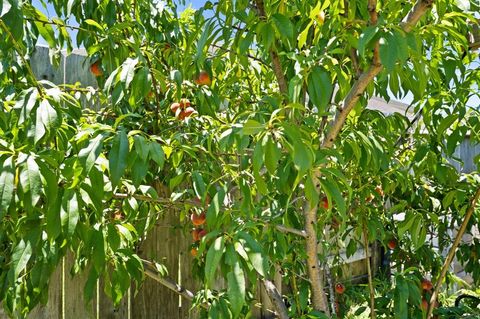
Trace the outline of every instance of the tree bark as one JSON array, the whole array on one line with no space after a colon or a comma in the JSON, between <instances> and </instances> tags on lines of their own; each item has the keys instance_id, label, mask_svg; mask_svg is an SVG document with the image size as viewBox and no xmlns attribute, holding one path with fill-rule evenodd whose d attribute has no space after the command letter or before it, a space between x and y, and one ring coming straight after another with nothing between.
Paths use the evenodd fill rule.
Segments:
<instances>
[{"instance_id":1,"label":"tree bark","mask_svg":"<svg viewBox=\"0 0 480 319\"><path fill-rule=\"evenodd\" d=\"M433 311L437 297L449 267L455 255L456 250L460 242L465 231L469 221L472 215L475 210L475 207L480 196L480 187L471 199L470 204L463 221L458 231L453 244L448 253L440 274L437 280L434 291L432 294L429 304L427 315L427 319L432 318Z\"/></svg>"}]
</instances>

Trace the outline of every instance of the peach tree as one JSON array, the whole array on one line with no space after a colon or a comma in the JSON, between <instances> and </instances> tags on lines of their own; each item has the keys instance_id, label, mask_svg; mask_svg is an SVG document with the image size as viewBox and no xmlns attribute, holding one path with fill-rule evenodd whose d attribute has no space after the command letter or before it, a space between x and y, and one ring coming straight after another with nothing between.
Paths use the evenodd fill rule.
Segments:
<instances>
[{"instance_id":1,"label":"peach tree","mask_svg":"<svg viewBox=\"0 0 480 319\"><path fill-rule=\"evenodd\" d=\"M467 138L473 143L479 142L478 93L478 54L471 38L479 9L477 1L418 0L414 1L221 0L205 2L199 10L181 9L175 1L41 1L56 13L49 18L29 1L0 0L0 219L0 298L11 317L22 317L47 297L49 278L63 256L71 252L75 259L73 273L88 269L85 296L91 299L97 279L104 278L107 293L117 304L133 282L141 283L149 266L136 252L158 218L180 207L187 233L191 211L205 212L204 233L196 235L194 267L203 285L193 299L209 318L249 317L259 282L270 296L272 309L279 318L327 318L344 316L336 306L342 286L334 293L335 281L342 281L340 250L351 256L362 246L369 257L371 244L393 247L394 275L381 294L368 257L368 288L358 301L371 318L431 318L440 290L453 281L447 272L463 235L478 224L477 200L480 195L478 174L459 172L452 164L460 161L455 150ZM49 44L51 63L58 65L61 49L71 53L73 42L85 48L99 87L94 89L75 84L57 84L35 78L29 61L40 37ZM412 101L405 113L387 114L366 108L371 97ZM471 271L478 284L478 239L468 246L462 244L457 256ZM422 277L429 277L435 286L422 290ZM227 285L218 287L216 278L223 277ZM449 235L457 229L455 240Z\"/></svg>"}]
</instances>

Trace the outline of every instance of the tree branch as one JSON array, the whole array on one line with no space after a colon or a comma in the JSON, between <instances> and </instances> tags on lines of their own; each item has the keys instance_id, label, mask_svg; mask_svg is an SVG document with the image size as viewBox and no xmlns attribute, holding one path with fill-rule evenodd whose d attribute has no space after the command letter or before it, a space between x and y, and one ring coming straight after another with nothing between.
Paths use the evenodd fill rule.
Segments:
<instances>
[{"instance_id":1,"label":"tree branch","mask_svg":"<svg viewBox=\"0 0 480 319\"><path fill-rule=\"evenodd\" d=\"M372 25L376 25L378 20L378 14L376 9L377 5L377 0L368 0L368 4L367 7L369 12L370 18L370 24ZM378 39L375 43L373 53L373 65L378 65L382 62L380 61L379 48L379 42Z\"/></svg>"},{"instance_id":2,"label":"tree branch","mask_svg":"<svg viewBox=\"0 0 480 319\"><path fill-rule=\"evenodd\" d=\"M266 279L263 279L262 282L269 297L276 311L278 318L283 319L289 319L288 312L286 307L281 296L276 287L272 282Z\"/></svg>"},{"instance_id":3,"label":"tree branch","mask_svg":"<svg viewBox=\"0 0 480 319\"><path fill-rule=\"evenodd\" d=\"M432 6L434 2L434 0L419 0L407 16L406 21L401 24L404 31L409 33L418 22L421 18Z\"/></svg>"},{"instance_id":4,"label":"tree branch","mask_svg":"<svg viewBox=\"0 0 480 319\"><path fill-rule=\"evenodd\" d=\"M328 317L330 314L328 303L324 290L324 280L320 270L317 246L317 233L316 229L317 225L317 215L318 205L311 207L308 203L305 212L305 231L307 235L306 240L307 268L311 285L313 306L315 310L322 311L326 313Z\"/></svg>"},{"instance_id":5,"label":"tree branch","mask_svg":"<svg viewBox=\"0 0 480 319\"><path fill-rule=\"evenodd\" d=\"M287 95L288 91L288 87L286 79L284 74L280 59L277 52L274 48L270 48L269 51L270 57L272 61L273 70L279 86L280 91L283 95ZM263 0L255 0L256 5L259 16L263 20L267 18L264 6Z\"/></svg>"},{"instance_id":6,"label":"tree branch","mask_svg":"<svg viewBox=\"0 0 480 319\"><path fill-rule=\"evenodd\" d=\"M478 188L475 194L470 201L470 205L467 211L461 226L457 233L454 241L448 253L448 254L436 283L435 288L431 297L429 304L427 316L426 318L429 319L432 317L433 311L437 297L449 267L455 255L456 250L464 234L469 221L472 215L475 210L475 207L480 196L480 188Z\"/></svg>"},{"instance_id":7,"label":"tree branch","mask_svg":"<svg viewBox=\"0 0 480 319\"><path fill-rule=\"evenodd\" d=\"M374 319L376 318L375 303L375 294L373 282L373 275L372 273L370 260L369 251L368 235L366 223L364 221L363 228L364 245L365 255L365 259L367 268L368 280L369 291L370 299L370 308L371 318Z\"/></svg>"},{"instance_id":8,"label":"tree branch","mask_svg":"<svg viewBox=\"0 0 480 319\"><path fill-rule=\"evenodd\" d=\"M363 72L351 88L344 101L342 110L337 115L331 126L331 127L322 144L322 147L327 148L332 147L335 140L342 128L349 114L365 91L367 87L380 72L383 67L380 63L376 65L374 60L368 70ZM402 25L404 32L410 32L415 25L432 5L435 0L419 0L407 16L406 21ZM377 1L369 0L369 4Z\"/></svg>"},{"instance_id":9,"label":"tree branch","mask_svg":"<svg viewBox=\"0 0 480 319\"><path fill-rule=\"evenodd\" d=\"M171 279L167 277L162 276L158 271L152 262L145 260L141 260L144 268L144 273L149 277L153 279L169 289L175 292L183 297L188 300L193 301L194 297L194 293L177 284L176 282ZM199 305L204 309L208 309L208 305L204 304Z\"/></svg>"}]
</instances>

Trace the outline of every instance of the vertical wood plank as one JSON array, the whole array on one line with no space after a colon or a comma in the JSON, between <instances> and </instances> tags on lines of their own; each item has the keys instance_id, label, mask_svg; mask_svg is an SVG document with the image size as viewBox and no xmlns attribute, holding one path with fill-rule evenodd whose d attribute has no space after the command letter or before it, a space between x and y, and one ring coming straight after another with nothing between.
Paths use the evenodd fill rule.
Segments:
<instances>
[{"instance_id":1,"label":"vertical wood plank","mask_svg":"<svg viewBox=\"0 0 480 319\"><path fill-rule=\"evenodd\" d=\"M154 228L146 241L142 243L140 255L144 258L150 260L154 260L165 265L169 272L168 276L177 280L179 258L178 251L181 233L181 229L171 226L179 223L178 218L174 212L170 211L158 222L159 224ZM142 319L174 319L179 318L179 311L178 294L157 283L152 279L147 277L144 282L137 295L132 298L132 304L131 308L135 318Z\"/></svg>"},{"instance_id":2,"label":"vertical wood plank","mask_svg":"<svg viewBox=\"0 0 480 319\"><path fill-rule=\"evenodd\" d=\"M64 271L64 281L63 285L64 293L64 299L63 301L64 305L63 312L66 317L62 319L76 318L89 319L94 319L94 303L86 304L83 291L88 277L88 272L85 271L72 277L70 271L74 262L74 258L72 254L68 254L64 259L65 264Z\"/></svg>"},{"instance_id":3,"label":"vertical wood plank","mask_svg":"<svg viewBox=\"0 0 480 319\"><path fill-rule=\"evenodd\" d=\"M59 264L56 269L53 273L50 279L47 304L43 305L39 305L32 310L28 317L30 319L42 319L61 318L62 304L62 266L63 265ZM8 318L6 315L3 317L0 314L0 318L4 318Z\"/></svg>"}]
</instances>

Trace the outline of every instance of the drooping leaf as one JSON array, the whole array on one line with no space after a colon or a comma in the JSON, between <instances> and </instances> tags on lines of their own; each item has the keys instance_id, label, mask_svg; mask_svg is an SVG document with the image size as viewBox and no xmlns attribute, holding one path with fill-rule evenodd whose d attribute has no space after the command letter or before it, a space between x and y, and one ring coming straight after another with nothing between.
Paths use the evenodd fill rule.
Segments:
<instances>
[{"instance_id":1,"label":"drooping leaf","mask_svg":"<svg viewBox=\"0 0 480 319\"><path fill-rule=\"evenodd\" d=\"M207 287L210 287L214 280L215 275L217 268L224 253L224 236L219 236L221 237L217 237L210 247L208 251L206 256L205 269L205 283Z\"/></svg>"},{"instance_id":2,"label":"drooping leaf","mask_svg":"<svg viewBox=\"0 0 480 319\"><path fill-rule=\"evenodd\" d=\"M80 214L78 199L77 194L74 190L66 189L62 201L61 211L60 214L62 227L65 233L68 237L72 236L77 226L79 220Z\"/></svg>"},{"instance_id":3,"label":"drooping leaf","mask_svg":"<svg viewBox=\"0 0 480 319\"><path fill-rule=\"evenodd\" d=\"M278 32L280 38L285 38L289 40L293 40L294 36L294 26L290 20L285 16L280 13L275 13L277 14L272 15L272 18L278 31Z\"/></svg>"},{"instance_id":4,"label":"drooping leaf","mask_svg":"<svg viewBox=\"0 0 480 319\"><path fill-rule=\"evenodd\" d=\"M22 238L13 250L12 255L12 261L13 279L16 280L19 275L26 267L32 255L32 247L30 241L26 241Z\"/></svg>"},{"instance_id":5,"label":"drooping leaf","mask_svg":"<svg viewBox=\"0 0 480 319\"><path fill-rule=\"evenodd\" d=\"M13 157L8 157L6 158L0 158L0 220L2 220L6 213L9 207L13 197L14 191L14 187L15 169Z\"/></svg>"},{"instance_id":6,"label":"drooping leaf","mask_svg":"<svg viewBox=\"0 0 480 319\"><path fill-rule=\"evenodd\" d=\"M227 275L227 282L228 286L227 291L233 314L233 318L238 318L241 312L243 306L245 302L246 288L244 273L241 267L240 263L238 259L233 263L232 270Z\"/></svg>"},{"instance_id":7,"label":"drooping leaf","mask_svg":"<svg viewBox=\"0 0 480 319\"><path fill-rule=\"evenodd\" d=\"M244 248L248 256L248 260L260 276L265 277L267 273L267 259L266 259L261 246L258 243L252 236L245 232L242 231L238 233L238 237L244 240L245 242Z\"/></svg>"},{"instance_id":8,"label":"drooping leaf","mask_svg":"<svg viewBox=\"0 0 480 319\"><path fill-rule=\"evenodd\" d=\"M322 68L317 66L311 70L307 82L307 88L309 96L313 103L318 109L319 113L324 114L322 113L326 112L330 101L333 90L332 80L329 73Z\"/></svg>"},{"instance_id":9,"label":"drooping leaf","mask_svg":"<svg viewBox=\"0 0 480 319\"><path fill-rule=\"evenodd\" d=\"M112 182L112 186L115 187L117 186L124 172L127 165L127 159L129 148L128 138L124 130L125 129L120 129L115 137L113 141L111 150L109 154L109 163L110 177Z\"/></svg>"},{"instance_id":10,"label":"drooping leaf","mask_svg":"<svg viewBox=\"0 0 480 319\"><path fill-rule=\"evenodd\" d=\"M28 156L26 163L22 168L20 174L20 184L22 189L25 208L28 210L31 210L33 206L37 204L40 198L42 189L42 184L40 172L39 167L36 162L33 156Z\"/></svg>"},{"instance_id":11,"label":"drooping leaf","mask_svg":"<svg viewBox=\"0 0 480 319\"><path fill-rule=\"evenodd\" d=\"M193 188L198 198L204 198L204 197L206 193L206 188L205 183L202 176L199 172L196 171L192 173Z\"/></svg>"},{"instance_id":12,"label":"drooping leaf","mask_svg":"<svg viewBox=\"0 0 480 319\"><path fill-rule=\"evenodd\" d=\"M101 152L103 148L103 144L104 134L99 134L89 142L88 146L84 148L79 151L78 156L80 162L85 168L85 174L88 175L94 164Z\"/></svg>"}]
</instances>

